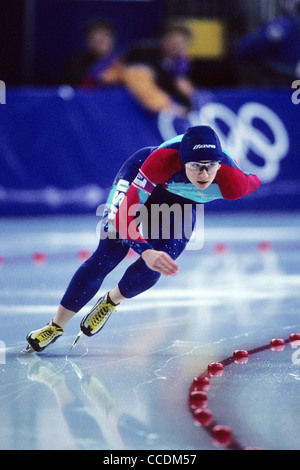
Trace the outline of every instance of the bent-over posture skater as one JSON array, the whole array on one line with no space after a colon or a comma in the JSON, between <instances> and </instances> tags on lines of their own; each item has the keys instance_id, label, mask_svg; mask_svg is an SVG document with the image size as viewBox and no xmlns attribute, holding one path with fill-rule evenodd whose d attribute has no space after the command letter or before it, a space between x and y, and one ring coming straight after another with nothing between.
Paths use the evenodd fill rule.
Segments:
<instances>
[{"instance_id":1,"label":"bent-over posture skater","mask_svg":"<svg viewBox=\"0 0 300 470\"><path fill-rule=\"evenodd\" d=\"M162 274L166 276L176 275L179 270L176 260L186 247L194 229L197 204L205 203L218 199L234 200L250 194L260 186L259 177L244 172L232 157L222 149L218 136L210 126L194 126L181 135L156 147L141 148L127 160L119 171L111 189L101 223L101 233L99 245L91 257L82 264L73 276L54 317L47 326L31 332L27 335L28 347L40 352L60 337L70 319L95 296L105 278L126 256L130 248L140 255L126 270L118 285L101 297L88 314L83 317L80 325L81 333L90 336L98 333L118 304L122 301L138 295L154 286ZM169 219L154 217L154 207L181 208L184 217L176 217L176 211L168 211ZM146 228L147 235L141 233L139 226L142 220Z\"/></svg>"}]
</instances>

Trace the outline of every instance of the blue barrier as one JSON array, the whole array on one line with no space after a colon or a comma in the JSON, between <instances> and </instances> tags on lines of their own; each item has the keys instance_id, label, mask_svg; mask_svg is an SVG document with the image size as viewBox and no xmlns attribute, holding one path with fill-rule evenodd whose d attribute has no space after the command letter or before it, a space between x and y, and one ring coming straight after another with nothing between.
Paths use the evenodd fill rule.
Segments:
<instances>
[{"instance_id":1,"label":"blue barrier","mask_svg":"<svg viewBox=\"0 0 300 470\"><path fill-rule=\"evenodd\" d=\"M110 88L97 91L72 90L69 86L49 89L16 89L7 91L6 104L0 106L0 155L1 161L0 184L0 216L21 215L75 213L96 213L97 206L105 201L110 185L121 164L140 147L158 144L184 131L191 125L202 123L210 124L219 133L223 145L246 171L257 174L262 179L262 185L253 195L235 202L216 201L209 204L209 210L283 210L300 209L300 170L299 159L300 137L299 133L300 107L292 102L292 90L218 90L211 92L198 92L195 98L195 108L185 120L164 112L157 115L144 110L123 88Z\"/></svg>"}]
</instances>

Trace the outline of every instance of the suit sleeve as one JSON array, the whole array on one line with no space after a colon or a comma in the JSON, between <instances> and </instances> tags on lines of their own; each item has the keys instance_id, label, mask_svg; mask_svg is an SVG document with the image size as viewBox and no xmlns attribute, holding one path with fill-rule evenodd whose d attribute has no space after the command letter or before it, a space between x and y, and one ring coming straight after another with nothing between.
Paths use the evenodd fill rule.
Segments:
<instances>
[{"instance_id":1,"label":"suit sleeve","mask_svg":"<svg viewBox=\"0 0 300 470\"><path fill-rule=\"evenodd\" d=\"M222 164L220 169L218 171L215 180L219 187L222 195L224 199L231 200L235 200L250 194L254 192L260 185L261 183L259 179L256 175L249 174L240 169L239 167Z\"/></svg>"}]
</instances>

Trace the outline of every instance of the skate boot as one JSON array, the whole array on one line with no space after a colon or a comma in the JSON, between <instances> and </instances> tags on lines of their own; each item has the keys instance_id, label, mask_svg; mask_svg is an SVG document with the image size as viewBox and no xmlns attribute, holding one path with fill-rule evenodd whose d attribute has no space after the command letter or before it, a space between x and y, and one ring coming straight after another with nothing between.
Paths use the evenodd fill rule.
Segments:
<instances>
[{"instance_id":1,"label":"skate boot","mask_svg":"<svg viewBox=\"0 0 300 470\"><path fill-rule=\"evenodd\" d=\"M115 305L110 301L109 296L107 292L103 297L102 296L91 310L81 321L80 326L81 330L85 335L89 336L93 336L101 330L108 319L112 312L116 310Z\"/></svg>"},{"instance_id":2,"label":"skate boot","mask_svg":"<svg viewBox=\"0 0 300 470\"><path fill-rule=\"evenodd\" d=\"M101 297L95 305L87 315L85 315L81 321L80 326L81 330L75 339L71 346L70 351L74 348L83 333L88 336L93 336L101 330L106 322L113 311L116 311L115 304L113 304L109 297L109 293L107 293L102 297Z\"/></svg>"},{"instance_id":3,"label":"skate boot","mask_svg":"<svg viewBox=\"0 0 300 470\"><path fill-rule=\"evenodd\" d=\"M48 346L56 341L64 332L63 328L60 327L52 321L49 324L42 328L33 331L28 334L26 338L29 344L28 349L33 348L35 351L40 352L44 350Z\"/></svg>"}]
</instances>

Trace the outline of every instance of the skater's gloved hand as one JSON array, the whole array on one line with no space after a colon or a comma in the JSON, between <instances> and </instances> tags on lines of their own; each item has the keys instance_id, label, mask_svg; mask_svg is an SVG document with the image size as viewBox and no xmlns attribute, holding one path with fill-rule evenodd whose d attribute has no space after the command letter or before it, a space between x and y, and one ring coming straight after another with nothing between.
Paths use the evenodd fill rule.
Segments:
<instances>
[{"instance_id":1,"label":"skater's gloved hand","mask_svg":"<svg viewBox=\"0 0 300 470\"><path fill-rule=\"evenodd\" d=\"M153 250L149 249L144 251L141 255L146 264L149 268L162 274L166 276L173 276L177 274L179 270L179 267L175 261L166 253L162 251Z\"/></svg>"}]
</instances>

